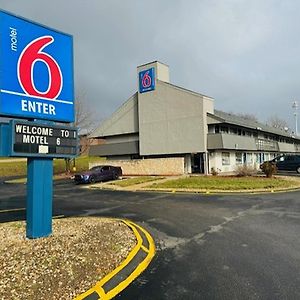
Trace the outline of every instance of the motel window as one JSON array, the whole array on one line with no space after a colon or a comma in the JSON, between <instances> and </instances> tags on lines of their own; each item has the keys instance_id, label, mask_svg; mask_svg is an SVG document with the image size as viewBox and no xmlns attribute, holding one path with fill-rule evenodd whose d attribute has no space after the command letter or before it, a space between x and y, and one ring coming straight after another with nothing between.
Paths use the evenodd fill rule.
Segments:
<instances>
[{"instance_id":1,"label":"motel window","mask_svg":"<svg viewBox=\"0 0 300 300\"><path fill-rule=\"evenodd\" d=\"M247 162L248 164L252 164L253 162L253 157L252 153L247 153Z\"/></svg>"},{"instance_id":2,"label":"motel window","mask_svg":"<svg viewBox=\"0 0 300 300\"><path fill-rule=\"evenodd\" d=\"M228 127L224 126L221 126L221 133L228 133Z\"/></svg>"},{"instance_id":3,"label":"motel window","mask_svg":"<svg viewBox=\"0 0 300 300\"><path fill-rule=\"evenodd\" d=\"M238 131L237 128L230 127L230 133L233 134L237 134Z\"/></svg>"},{"instance_id":4,"label":"motel window","mask_svg":"<svg viewBox=\"0 0 300 300\"><path fill-rule=\"evenodd\" d=\"M230 165L230 153L228 152L222 152L222 165Z\"/></svg>"},{"instance_id":5,"label":"motel window","mask_svg":"<svg viewBox=\"0 0 300 300\"><path fill-rule=\"evenodd\" d=\"M264 153L264 161L266 161L270 160L270 157L269 153Z\"/></svg>"},{"instance_id":6,"label":"motel window","mask_svg":"<svg viewBox=\"0 0 300 300\"><path fill-rule=\"evenodd\" d=\"M242 164L243 162L242 153L238 152L236 154L236 164Z\"/></svg>"},{"instance_id":7,"label":"motel window","mask_svg":"<svg viewBox=\"0 0 300 300\"><path fill-rule=\"evenodd\" d=\"M255 154L256 158L256 163L260 163L260 157L259 153L257 153Z\"/></svg>"},{"instance_id":8,"label":"motel window","mask_svg":"<svg viewBox=\"0 0 300 300\"><path fill-rule=\"evenodd\" d=\"M220 131L219 125L215 125L215 133L219 133Z\"/></svg>"}]
</instances>

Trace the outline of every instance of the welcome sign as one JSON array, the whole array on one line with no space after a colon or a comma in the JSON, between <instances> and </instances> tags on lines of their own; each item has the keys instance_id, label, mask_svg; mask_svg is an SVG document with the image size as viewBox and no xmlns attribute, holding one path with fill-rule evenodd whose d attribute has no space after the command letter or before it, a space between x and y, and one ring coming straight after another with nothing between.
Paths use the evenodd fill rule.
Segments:
<instances>
[{"instance_id":1,"label":"welcome sign","mask_svg":"<svg viewBox=\"0 0 300 300\"><path fill-rule=\"evenodd\" d=\"M78 135L77 128L68 126L50 125L46 125L35 122L21 121L14 120L10 122L12 143L11 144L11 151L10 155L16 157L31 157L29 156L40 157L63 158L76 156L78 153Z\"/></svg>"}]
</instances>

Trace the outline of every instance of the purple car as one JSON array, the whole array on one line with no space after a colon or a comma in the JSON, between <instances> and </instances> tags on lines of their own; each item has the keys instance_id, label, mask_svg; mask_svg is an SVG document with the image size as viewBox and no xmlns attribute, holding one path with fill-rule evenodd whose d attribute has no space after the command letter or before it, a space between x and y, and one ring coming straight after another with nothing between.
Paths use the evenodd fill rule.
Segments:
<instances>
[{"instance_id":1,"label":"purple car","mask_svg":"<svg viewBox=\"0 0 300 300\"><path fill-rule=\"evenodd\" d=\"M122 171L121 167L111 166L105 165L103 166L97 166L93 167L88 171L83 172L74 176L74 180L76 184L83 183L94 183L100 181L104 181L115 180L122 176Z\"/></svg>"}]
</instances>

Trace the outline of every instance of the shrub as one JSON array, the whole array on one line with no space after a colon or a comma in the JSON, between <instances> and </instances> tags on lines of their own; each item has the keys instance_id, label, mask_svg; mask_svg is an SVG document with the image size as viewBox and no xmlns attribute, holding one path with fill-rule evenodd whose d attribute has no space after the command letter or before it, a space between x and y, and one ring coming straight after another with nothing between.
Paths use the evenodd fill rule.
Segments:
<instances>
[{"instance_id":1,"label":"shrub","mask_svg":"<svg viewBox=\"0 0 300 300\"><path fill-rule=\"evenodd\" d=\"M267 161L268 162L264 162L261 166L261 168L262 172L267 176L265 177L271 178L273 175L277 173L277 168L275 163Z\"/></svg>"},{"instance_id":2,"label":"shrub","mask_svg":"<svg viewBox=\"0 0 300 300\"><path fill-rule=\"evenodd\" d=\"M254 175L257 173L256 169L254 167L246 165L242 165L237 167L236 167L235 171L235 175L239 177L253 176Z\"/></svg>"},{"instance_id":3,"label":"shrub","mask_svg":"<svg viewBox=\"0 0 300 300\"><path fill-rule=\"evenodd\" d=\"M213 176L217 176L219 174L219 170L218 172L219 169L215 169L213 166L211 169L211 173Z\"/></svg>"}]
</instances>

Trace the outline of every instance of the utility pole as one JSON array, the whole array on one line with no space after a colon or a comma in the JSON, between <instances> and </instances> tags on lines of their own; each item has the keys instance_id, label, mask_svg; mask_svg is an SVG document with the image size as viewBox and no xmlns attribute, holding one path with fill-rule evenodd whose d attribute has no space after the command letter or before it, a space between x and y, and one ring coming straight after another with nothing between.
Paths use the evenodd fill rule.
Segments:
<instances>
[{"instance_id":1,"label":"utility pole","mask_svg":"<svg viewBox=\"0 0 300 300\"><path fill-rule=\"evenodd\" d=\"M295 125L295 133L297 137L298 134L298 101L293 101L292 108L294 109Z\"/></svg>"}]
</instances>

